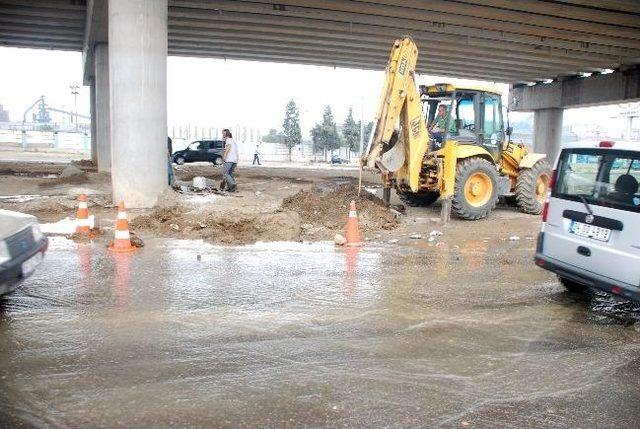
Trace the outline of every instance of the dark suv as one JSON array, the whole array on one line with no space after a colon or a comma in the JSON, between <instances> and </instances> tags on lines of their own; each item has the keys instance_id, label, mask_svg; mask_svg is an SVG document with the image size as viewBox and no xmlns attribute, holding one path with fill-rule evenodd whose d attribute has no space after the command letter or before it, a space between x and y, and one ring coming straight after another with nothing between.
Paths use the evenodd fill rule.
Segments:
<instances>
[{"instance_id":1,"label":"dark suv","mask_svg":"<svg viewBox=\"0 0 640 429\"><path fill-rule=\"evenodd\" d=\"M217 165L221 165L223 162L222 157L224 149L224 141L220 140L200 140L190 143L186 149L174 152L172 156L174 162L179 165L192 162L211 162Z\"/></svg>"}]
</instances>

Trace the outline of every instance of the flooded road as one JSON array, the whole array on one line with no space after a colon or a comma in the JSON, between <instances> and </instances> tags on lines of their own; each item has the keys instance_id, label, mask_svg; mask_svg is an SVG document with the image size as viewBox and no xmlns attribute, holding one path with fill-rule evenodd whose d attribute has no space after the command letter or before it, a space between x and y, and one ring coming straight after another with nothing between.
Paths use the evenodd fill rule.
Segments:
<instances>
[{"instance_id":1,"label":"flooded road","mask_svg":"<svg viewBox=\"0 0 640 429\"><path fill-rule=\"evenodd\" d=\"M566 293L549 274L536 268L531 261L530 243L500 244L470 239L457 246L371 244L360 250L339 250L328 244L277 243L225 248L192 241L152 240L137 254L111 256L102 245L80 245L54 237L44 263L20 289L3 300L0 317L0 427L110 428L223 427L453 427L638 427L640 423L640 332L636 325L598 312L597 304Z\"/></svg>"}]
</instances>

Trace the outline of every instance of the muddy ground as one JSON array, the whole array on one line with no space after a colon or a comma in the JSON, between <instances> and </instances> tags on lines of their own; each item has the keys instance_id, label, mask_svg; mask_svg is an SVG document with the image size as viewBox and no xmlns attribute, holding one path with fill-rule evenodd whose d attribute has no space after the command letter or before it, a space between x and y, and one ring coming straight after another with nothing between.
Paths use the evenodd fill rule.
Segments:
<instances>
[{"instance_id":1,"label":"muddy ground","mask_svg":"<svg viewBox=\"0 0 640 429\"><path fill-rule=\"evenodd\" d=\"M402 214L384 207L379 198L381 191L376 176L365 172L361 194L357 195L358 170L339 168L296 168L240 166L237 171L239 190L236 194L213 192L167 191L158 207L151 210L129 210L132 231L143 237L200 238L212 243L227 244L246 244L258 241L309 241L332 240L335 234L342 232L347 215L350 200L356 200L363 239L367 241L395 241L422 246L481 246L493 239L507 240L513 236L532 243L539 227L539 217L522 214L515 208L506 204L499 206L489 219L471 222L454 219L446 228L439 224L439 205L427 208L408 208ZM35 215L44 224L75 216L77 194L83 192L88 195L90 211L95 217L95 225L107 231L113 226L115 210L111 195L110 175L97 172L91 163L74 162L84 173L68 178L59 177L65 165L49 163L28 163L0 162L0 208L25 212ZM205 176L214 187L221 181L221 169L207 164L191 164L175 167L177 183L188 186L195 176Z\"/></svg>"}]
</instances>

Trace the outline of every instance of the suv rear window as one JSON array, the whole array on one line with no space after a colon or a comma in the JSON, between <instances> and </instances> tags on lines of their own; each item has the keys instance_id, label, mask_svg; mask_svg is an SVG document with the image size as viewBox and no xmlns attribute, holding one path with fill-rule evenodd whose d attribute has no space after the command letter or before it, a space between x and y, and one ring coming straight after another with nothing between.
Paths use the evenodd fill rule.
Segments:
<instances>
[{"instance_id":1,"label":"suv rear window","mask_svg":"<svg viewBox=\"0 0 640 429\"><path fill-rule=\"evenodd\" d=\"M553 197L581 202L609 207L629 211L640 212L640 196L639 192L640 174L640 152L606 149L563 149L558 166L556 183L552 192Z\"/></svg>"}]
</instances>

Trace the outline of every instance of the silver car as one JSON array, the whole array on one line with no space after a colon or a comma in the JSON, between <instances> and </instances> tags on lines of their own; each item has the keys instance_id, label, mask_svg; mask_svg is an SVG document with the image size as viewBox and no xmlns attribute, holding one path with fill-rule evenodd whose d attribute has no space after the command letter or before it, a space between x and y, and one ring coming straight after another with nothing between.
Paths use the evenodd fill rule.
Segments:
<instances>
[{"instance_id":1,"label":"silver car","mask_svg":"<svg viewBox=\"0 0 640 429\"><path fill-rule=\"evenodd\" d=\"M48 246L48 241L41 231L37 220L34 216L7 210L0 210L0 295L12 292L23 280L33 273L37 266L41 263Z\"/></svg>"},{"instance_id":2,"label":"silver car","mask_svg":"<svg viewBox=\"0 0 640 429\"><path fill-rule=\"evenodd\" d=\"M589 146L579 145L564 147L559 155L553 175L550 194L543 210L543 227L538 239L535 261L538 266L556 273L567 289L577 292L589 286L624 297L640 303L640 153L637 144L605 142Z\"/></svg>"}]
</instances>

